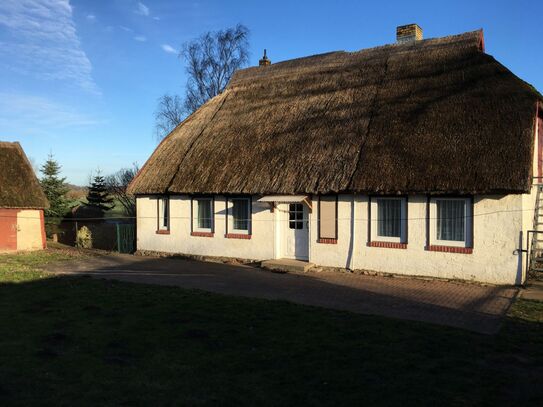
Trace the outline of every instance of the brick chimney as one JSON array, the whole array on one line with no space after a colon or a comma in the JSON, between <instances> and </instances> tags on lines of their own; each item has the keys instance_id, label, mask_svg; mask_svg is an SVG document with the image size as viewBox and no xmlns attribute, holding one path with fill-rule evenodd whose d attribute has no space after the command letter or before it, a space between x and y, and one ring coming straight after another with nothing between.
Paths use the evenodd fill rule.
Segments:
<instances>
[{"instance_id":1,"label":"brick chimney","mask_svg":"<svg viewBox=\"0 0 543 407\"><path fill-rule=\"evenodd\" d=\"M396 36L398 44L418 41L423 39L423 32L421 28L416 24L407 24L409 25L398 26L396 29Z\"/></svg>"},{"instance_id":2,"label":"brick chimney","mask_svg":"<svg viewBox=\"0 0 543 407\"><path fill-rule=\"evenodd\" d=\"M264 54L262 58L262 59L259 60L259 66L268 66L272 63L271 62L268 58L266 53L266 49L264 49Z\"/></svg>"}]
</instances>

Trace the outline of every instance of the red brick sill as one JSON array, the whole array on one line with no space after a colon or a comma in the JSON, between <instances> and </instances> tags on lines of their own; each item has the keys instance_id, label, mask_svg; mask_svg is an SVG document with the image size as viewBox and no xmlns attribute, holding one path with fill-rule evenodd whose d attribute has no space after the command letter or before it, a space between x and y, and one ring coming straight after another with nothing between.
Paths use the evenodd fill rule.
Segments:
<instances>
[{"instance_id":1,"label":"red brick sill","mask_svg":"<svg viewBox=\"0 0 543 407\"><path fill-rule=\"evenodd\" d=\"M170 234L170 230L156 230L156 234L170 235L168 234Z\"/></svg>"},{"instance_id":2,"label":"red brick sill","mask_svg":"<svg viewBox=\"0 0 543 407\"><path fill-rule=\"evenodd\" d=\"M465 247L445 246L431 245L426 247L427 252L428 251L445 252L451 253L468 254L472 254L473 250L473 248L469 247Z\"/></svg>"},{"instance_id":3,"label":"red brick sill","mask_svg":"<svg viewBox=\"0 0 543 407\"><path fill-rule=\"evenodd\" d=\"M251 234L241 234L227 233L229 234L225 234L225 238L234 239L239 239L250 240L252 236Z\"/></svg>"},{"instance_id":4,"label":"red brick sill","mask_svg":"<svg viewBox=\"0 0 543 407\"><path fill-rule=\"evenodd\" d=\"M317 243L326 244L336 244L338 243L338 239L328 238L319 238L317 241Z\"/></svg>"},{"instance_id":5,"label":"red brick sill","mask_svg":"<svg viewBox=\"0 0 543 407\"><path fill-rule=\"evenodd\" d=\"M212 232L201 232L193 231L192 233L191 231L191 236L200 237L214 237L214 233Z\"/></svg>"},{"instance_id":6,"label":"red brick sill","mask_svg":"<svg viewBox=\"0 0 543 407\"><path fill-rule=\"evenodd\" d=\"M370 241L372 242L368 242L368 246L371 247L387 248L400 249L407 249L407 243L390 242L380 241Z\"/></svg>"}]
</instances>

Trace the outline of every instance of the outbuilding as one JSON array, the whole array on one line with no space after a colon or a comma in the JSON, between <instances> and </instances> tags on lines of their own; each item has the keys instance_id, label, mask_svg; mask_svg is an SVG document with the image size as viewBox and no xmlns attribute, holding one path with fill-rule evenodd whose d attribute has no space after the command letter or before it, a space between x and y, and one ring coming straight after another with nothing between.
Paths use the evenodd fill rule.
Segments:
<instances>
[{"instance_id":1,"label":"outbuilding","mask_svg":"<svg viewBox=\"0 0 543 407\"><path fill-rule=\"evenodd\" d=\"M15 142L0 142L0 252L5 251L30 250L44 249L46 245L46 240L44 224L44 210L50 206L43 192L32 167L19 143Z\"/></svg>"}]
</instances>

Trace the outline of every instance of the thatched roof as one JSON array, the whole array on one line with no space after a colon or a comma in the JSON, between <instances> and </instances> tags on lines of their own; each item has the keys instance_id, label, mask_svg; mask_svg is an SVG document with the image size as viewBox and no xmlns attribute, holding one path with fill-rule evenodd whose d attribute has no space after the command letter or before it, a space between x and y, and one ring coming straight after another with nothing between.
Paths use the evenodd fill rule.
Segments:
<instances>
[{"instance_id":1,"label":"thatched roof","mask_svg":"<svg viewBox=\"0 0 543 407\"><path fill-rule=\"evenodd\" d=\"M518 78L483 50L482 30L459 35L404 44L396 44L353 52L335 52L282 62L263 67L254 67L237 71L225 91L208 102L177 127L157 148L131 185L131 191L137 194L166 193L321 193L350 191L376 193L483 193L526 192L530 184L536 102L542 98L532 87Z\"/></svg>"},{"instance_id":2,"label":"thatched roof","mask_svg":"<svg viewBox=\"0 0 543 407\"><path fill-rule=\"evenodd\" d=\"M49 204L36 177L31 165L26 156L23 150L18 142L0 142L0 208L48 208Z\"/></svg>"}]
</instances>

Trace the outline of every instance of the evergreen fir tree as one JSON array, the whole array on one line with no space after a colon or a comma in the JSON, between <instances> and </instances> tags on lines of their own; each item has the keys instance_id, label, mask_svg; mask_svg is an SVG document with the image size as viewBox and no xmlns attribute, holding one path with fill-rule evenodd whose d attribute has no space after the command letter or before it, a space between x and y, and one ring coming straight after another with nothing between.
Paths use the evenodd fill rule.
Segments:
<instances>
[{"instance_id":1,"label":"evergreen fir tree","mask_svg":"<svg viewBox=\"0 0 543 407\"><path fill-rule=\"evenodd\" d=\"M95 176L94 176L88 191L87 198L86 196L87 201L86 206L94 208L98 210L102 213L111 209L115 206L114 200L110 195L106 185L105 179L99 170Z\"/></svg>"},{"instance_id":2,"label":"evergreen fir tree","mask_svg":"<svg viewBox=\"0 0 543 407\"><path fill-rule=\"evenodd\" d=\"M49 154L48 158L39 171L44 175L40 180L41 186L50 204L50 208L45 210L44 214L46 218L46 224L48 232L52 233L56 232L55 228L51 225L58 225L62 219L69 211L72 205L72 201L65 196L69 189L65 182L66 178L59 177L61 167L51 154Z\"/></svg>"}]
</instances>

